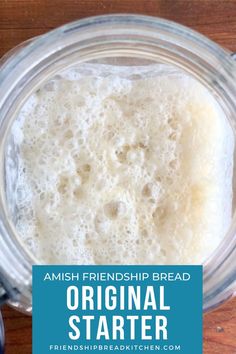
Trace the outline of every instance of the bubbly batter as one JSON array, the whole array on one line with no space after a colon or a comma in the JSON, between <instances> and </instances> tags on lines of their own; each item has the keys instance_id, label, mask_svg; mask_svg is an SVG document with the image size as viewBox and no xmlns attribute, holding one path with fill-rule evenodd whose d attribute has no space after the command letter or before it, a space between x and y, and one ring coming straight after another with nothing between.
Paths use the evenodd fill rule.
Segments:
<instances>
[{"instance_id":1,"label":"bubbly batter","mask_svg":"<svg viewBox=\"0 0 236 354\"><path fill-rule=\"evenodd\" d=\"M20 153L16 200L18 212L17 228L23 241L36 257L44 263L87 264L188 264L201 263L217 246L226 232L231 220L232 194L233 134L221 109L212 95L197 81L183 73L168 69L164 70L155 69L153 75L135 72L131 76L130 69L100 68L101 74L93 72L93 64L82 70L70 70L57 76L32 95L21 110L12 130Z\"/></svg>"}]
</instances>

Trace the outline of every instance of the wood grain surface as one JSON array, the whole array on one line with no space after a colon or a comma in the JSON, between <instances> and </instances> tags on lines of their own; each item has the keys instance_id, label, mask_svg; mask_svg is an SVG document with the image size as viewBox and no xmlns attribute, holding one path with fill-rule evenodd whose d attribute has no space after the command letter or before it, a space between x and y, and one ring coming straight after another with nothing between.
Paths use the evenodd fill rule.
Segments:
<instances>
[{"instance_id":1,"label":"wood grain surface","mask_svg":"<svg viewBox=\"0 0 236 354\"><path fill-rule=\"evenodd\" d=\"M39 35L68 22L88 16L111 13L136 13L162 17L179 22L201 32L232 51L236 51L236 0L175 0L52 0L0 0L0 56L21 42L34 36ZM204 319L204 354L236 354L236 298L215 311L206 315ZM32 352L31 345L31 319L5 306L3 313L6 330L6 354L28 354Z\"/></svg>"}]
</instances>

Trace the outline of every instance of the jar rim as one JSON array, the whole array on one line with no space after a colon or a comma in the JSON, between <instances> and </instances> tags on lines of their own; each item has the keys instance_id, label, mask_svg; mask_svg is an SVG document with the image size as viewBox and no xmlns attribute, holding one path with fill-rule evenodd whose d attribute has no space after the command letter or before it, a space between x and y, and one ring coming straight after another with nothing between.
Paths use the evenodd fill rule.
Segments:
<instances>
[{"instance_id":1,"label":"jar rim","mask_svg":"<svg viewBox=\"0 0 236 354\"><path fill-rule=\"evenodd\" d=\"M18 65L29 55L38 50L37 54L39 55L36 60L42 60L45 56L42 50L43 48L48 50L50 46L59 51L59 46L56 47L56 43L65 36L78 31L81 33L89 30L86 39L90 39L97 36L96 32L102 28L102 32L109 30L121 31L121 33L127 34L131 31L138 34L138 30L142 31L147 30L147 34L157 37L159 32L163 40L166 40L168 36L175 36L173 40L178 39L188 40L188 43L196 44L200 52L202 58L207 55L209 61L209 53L223 64L223 68L232 76L232 63L236 65L234 61L230 56L230 52L195 30L172 21L157 17L151 16L131 14L113 14L111 15L104 15L89 17L68 23L39 36L33 38L24 42L28 45L19 45L20 49L14 56L9 56L7 52L0 61L1 68L0 75L0 90L3 83L7 78L11 71L19 75L15 70ZM122 26L128 26L124 29ZM218 66L218 70L222 69ZM9 53L13 54L11 50Z\"/></svg>"}]
</instances>

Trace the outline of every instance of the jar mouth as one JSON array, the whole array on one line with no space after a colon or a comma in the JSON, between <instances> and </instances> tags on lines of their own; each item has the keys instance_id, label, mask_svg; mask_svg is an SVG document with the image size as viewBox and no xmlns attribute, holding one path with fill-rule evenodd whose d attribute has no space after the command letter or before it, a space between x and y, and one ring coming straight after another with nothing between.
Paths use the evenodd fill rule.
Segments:
<instances>
[{"instance_id":1,"label":"jar mouth","mask_svg":"<svg viewBox=\"0 0 236 354\"><path fill-rule=\"evenodd\" d=\"M79 63L96 60L106 57L113 58L118 56L127 57L131 56L156 62L163 60L167 63L174 64L190 73L207 87L214 85L215 91L232 115L236 113L235 100L236 93L235 78L236 66L228 52L200 34L176 23L154 17L118 14L118 15L99 16L77 21L61 27L37 38L16 54L3 62L0 73L0 130L2 131L0 147L3 161L4 145L17 111L35 89L51 76L66 67L73 66L75 60ZM213 308L227 296L223 291L231 286L236 278L236 267L235 260L233 269L217 284L212 281L225 266L226 262L236 251L235 228L235 220L221 244L204 264L204 286L207 284L204 296L205 309ZM24 268L29 274L32 265L39 262L25 248L20 242L13 224L8 219L8 214L4 192L4 167L2 162L1 171L1 179L0 216L3 224L1 232L5 235L9 235L7 242L7 247L18 251L18 258L25 262ZM221 274L227 274L226 270Z\"/></svg>"}]
</instances>

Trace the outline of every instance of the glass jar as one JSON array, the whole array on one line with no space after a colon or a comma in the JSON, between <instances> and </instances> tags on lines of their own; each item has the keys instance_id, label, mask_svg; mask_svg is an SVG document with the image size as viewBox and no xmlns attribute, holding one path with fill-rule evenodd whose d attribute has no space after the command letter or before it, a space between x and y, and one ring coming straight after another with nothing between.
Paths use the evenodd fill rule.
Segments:
<instances>
[{"instance_id":1,"label":"glass jar","mask_svg":"<svg viewBox=\"0 0 236 354\"><path fill-rule=\"evenodd\" d=\"M115 65L149 65L157 62L174 65L189 73L196 78L212 92L221 106L235 133L236 113L236 65L230 52L222 48L202 35L175 23L158 18L133 15L112 15L89 18L71 23L20 45L3 58L0 69L0 147L1 157L0 184L1 188L0 201L0 303L7 301L12 305L20 310L30 313L32 289L31 268L38 261L25 248L18 237L12 216L9 187L6 181L6 146L11 126L20 108L29 96L44 82L61 70L79 63L90 62L103 62ZM236 220L233 216L230 229L217 249L204 265L204 311L212 309L233 296L236 286ZM16 152L13 145L11 152L13 164Z\"/></svg>"}]
</instances>

